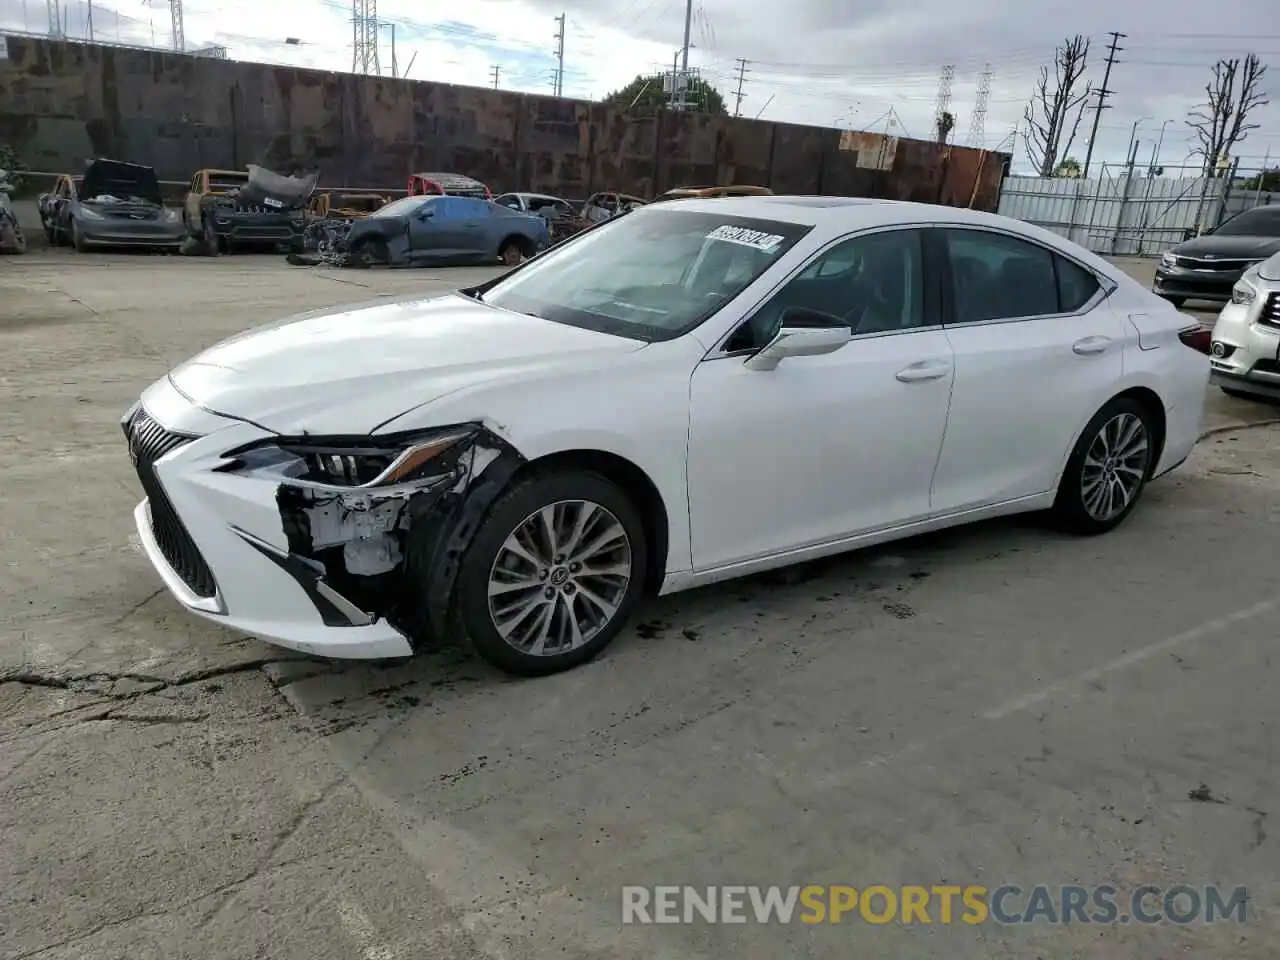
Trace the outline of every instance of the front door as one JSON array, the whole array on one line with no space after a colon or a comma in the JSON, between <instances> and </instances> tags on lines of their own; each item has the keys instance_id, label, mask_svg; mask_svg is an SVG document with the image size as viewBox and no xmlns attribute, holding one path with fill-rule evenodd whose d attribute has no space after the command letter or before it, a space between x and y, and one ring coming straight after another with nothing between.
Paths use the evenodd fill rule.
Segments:
<instances>
[{"instance_id":1,"label":"front door","mask_svg":"<svg viewBox=\"0 0 1280 960\"><path fill-rule=\"evenodd\" d=\"M452 206L457 199L450 197L436 197L424 201L422 206L409 222L411 259L418 261L436 261L456 259L464 255L465 243L463 225L456 208Z\"/></svg>"},{"instance_id":2,"label":"front door","mask_svg":"<svg viewBox=\"0 0 1280 960\"><path fill-rule=\"evenodd\" d=\"M945 228L936 233L950 268L952 309L945 328L955 353L956 371L948 430L936 474L933 495L935 509L945 514L1052 491L1079 430L1111 396L1123 372L1123 348L1129 332L1124 320L1111 309L1098 278L1083 266L1024 238L985 229Z\"/></svg>"},{"instance_id":3,"label":"front door","mask_svg":"<svg viewBox=\"0 0 1280 960\"><path fill-rule=\"evenodd\" d=\"M921 235L918 230L891 230L855 236L828 247L787 283L694 372L691 385L688 475L693 563L698 572L926 518L930 511L930 483L944 437L952 379L951 348L939 321L939 303L924 277ZM743 361L772 338L787 307L806 307L844 319L852 328L853 340L828 355L784 359L773 371L753 371Z\"/></svg>"}]
</instances>

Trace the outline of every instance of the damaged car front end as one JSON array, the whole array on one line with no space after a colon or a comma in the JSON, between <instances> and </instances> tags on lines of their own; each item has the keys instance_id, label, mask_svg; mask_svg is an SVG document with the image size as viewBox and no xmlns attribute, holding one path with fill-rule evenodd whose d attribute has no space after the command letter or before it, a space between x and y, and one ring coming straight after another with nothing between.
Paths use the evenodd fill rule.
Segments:
<instances>
[{"instance_id":1,"label":"damaged car front end","mask_svg":"<svg viewBox=\"0 0 1280 960\"><path fill-rule=\"evenodd\" d=\"M407 657L423 642L445 635L450 596L460 560L481 515L524 460L507 442L480 423L372 437L284 437L189 406L168 381L162 381L125 415L121 424L146 498L134 512L142 546L168 587L187 608L238 630L309 654L359 658ZM263 562L286 575L299 589L262 591ZM164 410L167 423L180 423L182 430L169 429L150 410ZM207 558L236 558L212 566Z\"/></svg>"}]
</instances>

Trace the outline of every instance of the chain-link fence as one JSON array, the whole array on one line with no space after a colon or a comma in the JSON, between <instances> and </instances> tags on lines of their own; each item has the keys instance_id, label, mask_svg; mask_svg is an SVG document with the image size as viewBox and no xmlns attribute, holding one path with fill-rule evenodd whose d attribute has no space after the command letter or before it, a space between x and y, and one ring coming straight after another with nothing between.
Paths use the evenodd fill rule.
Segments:
<instances>
[{"instance_id":1,"label":"chain-link fence","mask_svg":"<svg viewBox=\"0 0 1280 960\"><path fill-rule=\"evenodd\" d=\"M1164 166L1160 168L1104 163L1096 176L1089 179L1020 177L1005 178L998 212L1049 229L1099 254L1121 256L1157 256L1169 247L1213 227L1246 208L1280 201L1280 195L1263 190L1257 171L1241 171L1235 164L1216 177L1204 177L1202 167Z\"/></svg>"}]
</instances>

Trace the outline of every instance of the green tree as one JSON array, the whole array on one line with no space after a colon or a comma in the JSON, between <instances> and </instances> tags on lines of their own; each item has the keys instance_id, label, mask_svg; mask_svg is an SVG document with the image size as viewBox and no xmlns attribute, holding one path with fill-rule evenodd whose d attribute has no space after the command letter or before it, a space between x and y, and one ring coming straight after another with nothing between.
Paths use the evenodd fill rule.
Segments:
<instances>
[{"instance_id":1,"label":"green tree","mask_svg":"<svg viewBox=\"0 0 1280 960\"><path fill-rule=\"evenodd\" d=\"M1074 157L1068 157L1059 163L1053 175L1059 178L1079 178L1081 175L1081 165Z\"/></svg>"},{"instance_id":2,"label":"green tree","mask_svg":"<svg viewBox=\"0 0 1280 960\"><path fill-rule=\"evenodd\" d=\"M935 129L936 139L938 143L946 143L955 126L955 117L950 111L944 111L936 118Z\"/></svg>"},{"instance_id":3,"label":"green tree","mask_svg":"<svg viewBox=\"0 0 1280 960\"><path fill-rule=\"evenodd\" d=\"M1240 186L1246 190L1280 191L1280 167L1276 167L1245 180Z\"/></svg>"},{"instance_id":4,"label":"green tree","mask_svg":"<svg viewBox=\"0 0 1280 960\"><path fill-rule=\"evenodd\" d=\"M634 80L621 89L606 95L602 102L624 109L662 108L668 105L669 97L664 88L664 81L670 80L670 74L655 74L646 76L638 75ZM685 98L693 111L724 115L728 113L724 98L712 85L695 76L691 76Z\"/></svg>"}]
</instances>

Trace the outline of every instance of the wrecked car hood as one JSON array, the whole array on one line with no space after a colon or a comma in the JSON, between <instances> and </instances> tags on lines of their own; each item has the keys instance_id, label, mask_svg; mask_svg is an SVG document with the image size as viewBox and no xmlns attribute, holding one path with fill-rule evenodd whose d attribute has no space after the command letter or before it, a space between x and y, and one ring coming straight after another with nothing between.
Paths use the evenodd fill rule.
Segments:
<instances>
[{"instance_id":1,"label":"wrecked car hood","mask_svg":"<svg viewBox=\"0 0 1280 960\"><path fill-rule=\"evenodd\" d=\"M80 198L87 201L110 197L124 202L136 198L157 205L162 205L163 201L160 185L153 167L107 159L95 159L87 165L78 192Z\"/></svg>"},{"instance_id":2,"label":"wrecked car hood","mask_svg":"<svg viewBox=\"0 0 1280 960\"><path fill-rule=\"evenodd\" d=\"M252 330L217 345L171 371L169 381L188 399L213 413L245 420L281 434L366 434L393 417L452 392L497 379L516 378L591 364L593 359L643 349L645 343L572 327L491 307L456 294L340 310L317 311Z\"/></svg>"},{"instance_id":3,"label":"wrecked car hood","mask_svg":"<svg viewBox=\"0 0 1280 960\"><path fill-rule=\"evenodd\" d=\"M318 175L312 174L302 178L279 175L258 165L250 164L246 167L250 178L238 192L237 200L240 205L247 206L257 205L287 209L294 209L305 205L315 190Z\"/></svg>"}]
</instances>

